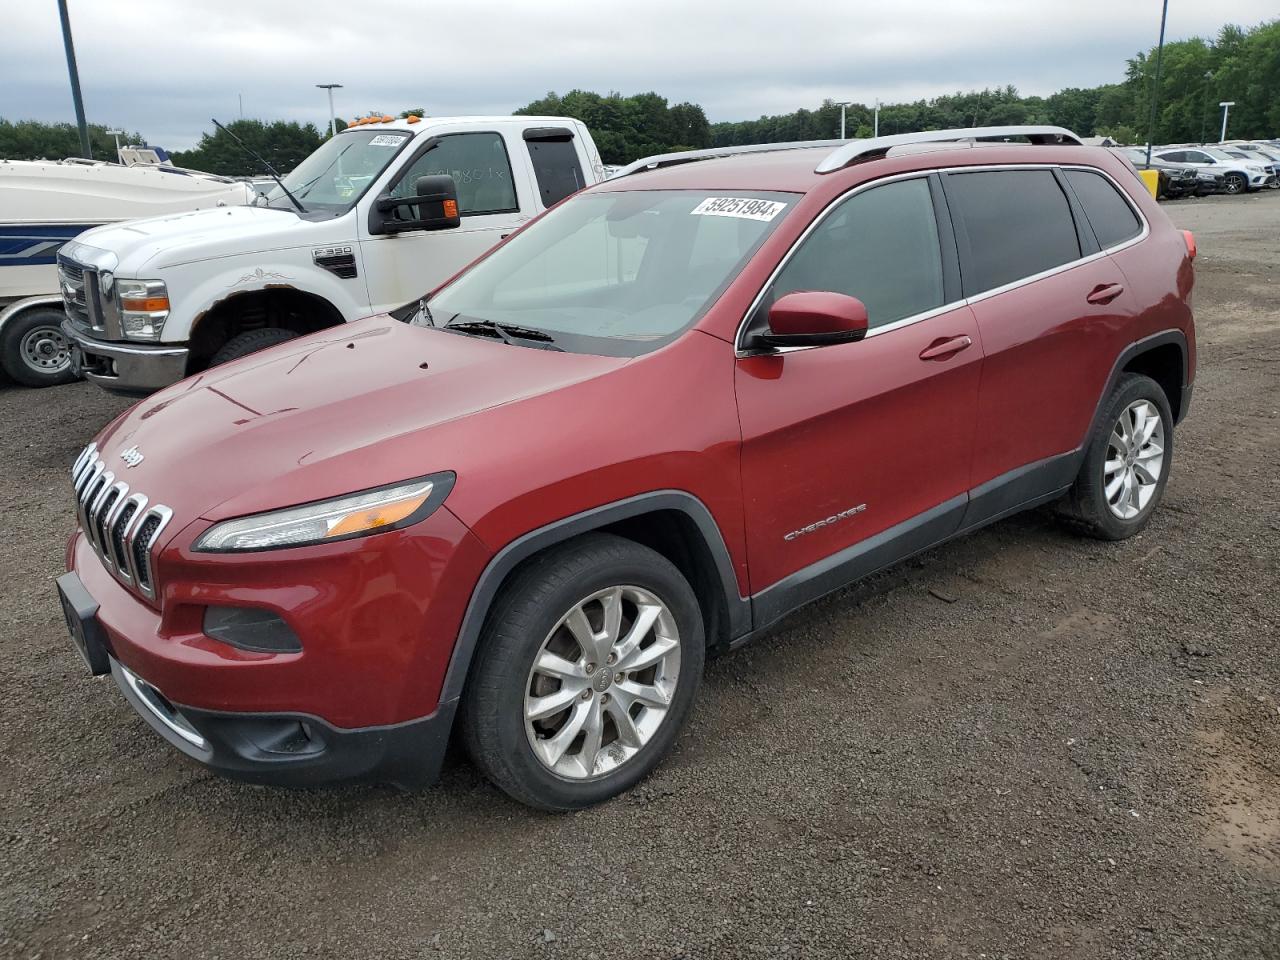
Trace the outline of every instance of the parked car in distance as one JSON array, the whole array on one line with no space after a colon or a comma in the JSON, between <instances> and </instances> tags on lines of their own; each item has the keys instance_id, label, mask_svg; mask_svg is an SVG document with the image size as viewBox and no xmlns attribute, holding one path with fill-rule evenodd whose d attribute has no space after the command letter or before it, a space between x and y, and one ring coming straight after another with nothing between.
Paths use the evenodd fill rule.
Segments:
<instances>
[{"instance_id":1,"label":"parked car in distance","mask_svg":"<svg viewBox=\"0 0 1280 960\"><path fill-rule=\"evenodd\" d=\"M181 753L224 774L275 784L371 778L413 786L433 781L455 724L474 761L497 786L532 806L561 811L600 802L636 784L671 750L692 709L707 654L741 645L802 605L920 551L1034 505L1056 503L1080 531L1111 541L1142 532L1162 498L1195 378L1192 237L1175 229L1127 162L1056 127L995 127L882 137L832 146L711 150L642 160L543 215L416 305L303 337L188 379L136 404L99 434L71 467L80 520L58 586L72 635L94 674L110 673L136 711ZM437 217L453 198L443 188L421 215Z\"/></svg>"},{"instance_id":2,"label":"parked car in distance","mask_svg":"<svg viewBox=\"0 0 1280 960\"><path fill-rule=\"evenodd\" d=\"M1158 198L1177 199L1188 196L1214 192L1221 187L1221 177L1217 177L1217 182L1201 179L1193 167L1183 166L1160 160L1153 155L1149 168L1156 170L1159 175ZM1137 170L1148 169L1145 148L1133 147L1111 148L1115 152L1129 160Z\"/></svg>"},{"instance_id":3,"label":"parked car in distance","mask_svg":"<svg viewBox=\"0 0 1280 960\"><path fill-rule=\"evenodd\" d=\"M1229 194L1236 194L1263 188L1271 181L1272 175L1258 162L1233 157L1221 151L1207 147L1186 147L1173 149L1161 148L1156 155L1164 162L1190 165L1206 180L1222 177L1222 189Z\"/></svg>"},{"instance_id":4,"label":"parked car in distance","mask_svg":"<svg viewBox=\"0 0 1280 960\"><path fill-rule=\"evenodd\" d=\"M263 347L401 305L440 283L524 223L574 191L603 179L599 154L587 128L574 119L530 116L394 119L360 120L326 141L255 205L102 227L79 236L59 252L66 317L62 327L72 344L72 363L88 379L110 391L138 396ZM419 217L419 197L443 173L455 177L457 207L443 220L429 222ZM123 287L139 291L127 301L115 295Z\"/></svg>"},{"instance_id":5,"label":"parked car in distance","mask_svg":"<svg viewBox=\"0 0 1280 960\"><path fill-rule=\"evenodd\" d=\"M1258 164L1271 173L1271 179L1267 185L1274 189L1280 186L1280 159L1260 148L1252 150L1238 149L1234 147L1228 147L1221 151L1231 156Z\"/></svg>"}]
</instances>

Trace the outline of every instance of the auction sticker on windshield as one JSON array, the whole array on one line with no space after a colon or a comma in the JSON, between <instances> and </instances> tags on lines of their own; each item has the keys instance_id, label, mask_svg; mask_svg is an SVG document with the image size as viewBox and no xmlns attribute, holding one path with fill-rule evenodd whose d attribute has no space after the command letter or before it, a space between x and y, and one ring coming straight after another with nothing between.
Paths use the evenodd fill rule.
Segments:
<instances>
[{"instance_id":1,"label":"auction sticker on windshield","mask_svg":"<svg viewBox=\"0 0 1280 960\"><path fill-rule=\"evenodd\" d=\"M404 135L388 135L384 134L373 137L369 142L369 146L397 146L405 139Z\"/></svg>"},{"instance_id":2,"label":"auction sticker on windshield","mask_svg":"<svg viewBox=\"0 0 1280 960\"><path fill-rule=\"evenodd\" d=\"M769 222L788 206L783 202L746 198L724 197L710 197L705 199L690 212L694 215L719 216L734 217Z\"/></svg>"}]
</instances>

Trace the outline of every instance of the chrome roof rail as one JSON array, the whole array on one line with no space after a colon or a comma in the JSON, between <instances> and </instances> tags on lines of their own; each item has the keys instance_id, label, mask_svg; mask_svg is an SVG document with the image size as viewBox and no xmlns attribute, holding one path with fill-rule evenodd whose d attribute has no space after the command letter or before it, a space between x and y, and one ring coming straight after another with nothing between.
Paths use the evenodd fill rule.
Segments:
<instances>
[{"instance_id":1,"label":"chrome roof rail","mask_svg":"<svg viewBox=\"0 0 1280 960\"><path fill-rule=\"evenodd\" d=\"M690 162L749 154L816 148L835 148L850 144L856 141L834 139L807 141L755 144L705 149L661 154L643 158L625 166L608 179L616 179L640 172Z\"/></svg>"},{"instance_id":2,"label":"chrome roof rail","mask_svg":"<svg viewBox=\"0 0 1280 960\"><path fill-rule=\"evenodd\" d=\"M815 167L815 172L821 174L837 171L859 160L882 156L894 147L914 144L962 141L997 140L1015 137L1024 137L1033 144L1060 144L1081 145L1080 139L1072 132L1062 127L1050 126L1011 125L914 132L846 142L835 148Z\"/></svg>"}]
</instances>

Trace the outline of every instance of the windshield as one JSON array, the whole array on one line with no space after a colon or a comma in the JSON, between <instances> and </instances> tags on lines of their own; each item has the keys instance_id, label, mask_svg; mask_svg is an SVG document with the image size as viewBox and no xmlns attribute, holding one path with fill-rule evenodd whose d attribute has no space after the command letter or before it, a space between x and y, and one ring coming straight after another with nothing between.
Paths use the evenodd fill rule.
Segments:
<instances>
[{"instance_id":1,"label":"windshield","mask_svg":"<svg viewBox=\"0 0 1280 960\"><path fill-rule=\"evenodd\" d=\"M798 198L794 193L669 191L587 192L564 203L431 298L428 311L437 326L483 322L514 326L549 334L559 348L617 356L635 356L656 348L681 333L710 306Z\"/></svg>"},{"instance_id":2,"label":"windshield","mask_svg":"<svg viewBox=\"0 0 1280 960\"><path fill-rule=\"evenodd\" d=\"M283 179L284 184L309 212L320 212L338 215L350 208L388 164L412 134L403 130L380 130L374 129L343 132L327 140ZM278 185L273 183L265 193L265 206L296 209Z\"/></svg>"}]
</instances>

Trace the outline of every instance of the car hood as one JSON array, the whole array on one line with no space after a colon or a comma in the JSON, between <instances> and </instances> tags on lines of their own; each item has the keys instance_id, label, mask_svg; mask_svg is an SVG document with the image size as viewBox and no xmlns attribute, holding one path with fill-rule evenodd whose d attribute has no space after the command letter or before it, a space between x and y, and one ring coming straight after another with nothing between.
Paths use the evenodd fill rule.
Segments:
<instances>
[{"instance_id":1,"label":"car hood","mask_svg":"<svg viewBox=\"0 0 1280 960\"><path fill-rule=\"evenodd\" d=\"M125 276L140 277L139 271L173 266L233 252L240 255L291 247L303 242L299 237L299 227L306 224L293 211L247 206L235 206L186 212L105 225L87 231L75 238L79 244L114 254L117 261L116 271Z\"/></svg>"},{"instance_id":2,"label":"car hood","mask_svg":"<svg viewBox=\"0 0 1280 960\"><path fill-rule=\"evenodd\" d=\"M454 429L432 433L441 425L599 376L624 365L628 360L535 349L404 324L388 316L377 316L289 342L187 379L139 402L99 436L98 447L109 468L132 489L173 509L180 520L220 519L322 499L459 467L467 447L488 443L483 433ZM143 460L128 468L120 455L135 448Z\"/></svg>"}]
</instances>

